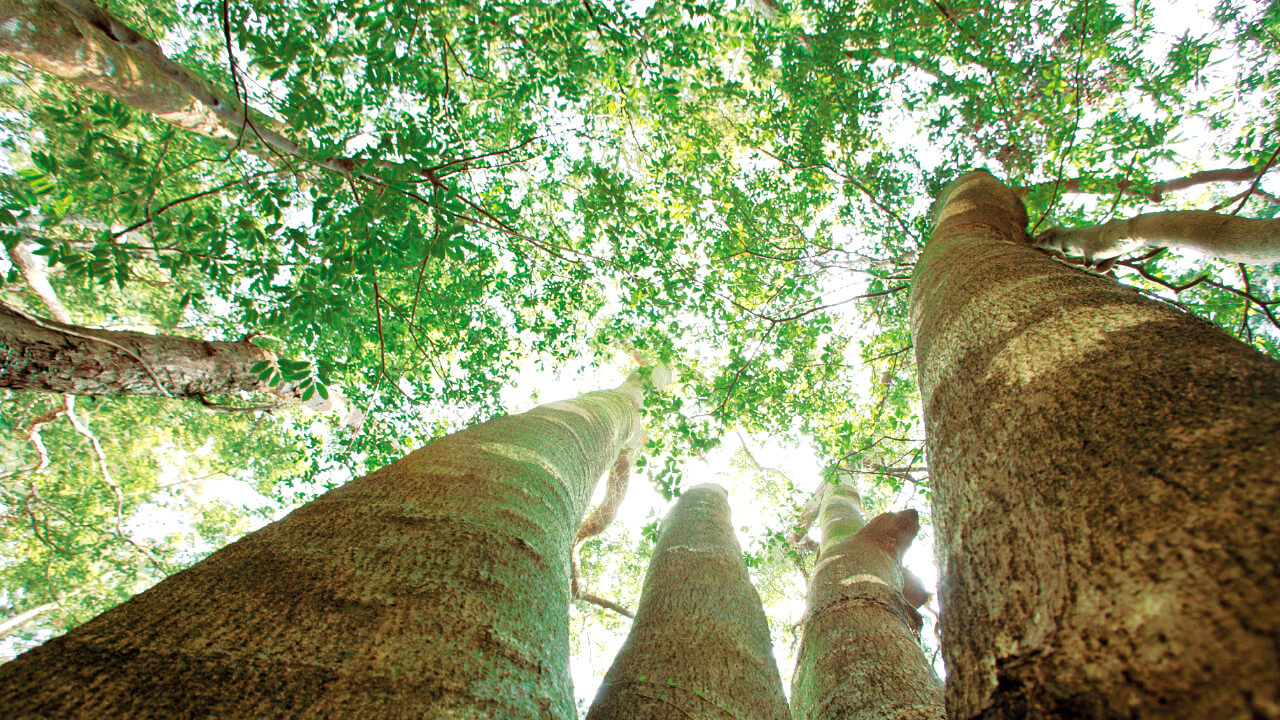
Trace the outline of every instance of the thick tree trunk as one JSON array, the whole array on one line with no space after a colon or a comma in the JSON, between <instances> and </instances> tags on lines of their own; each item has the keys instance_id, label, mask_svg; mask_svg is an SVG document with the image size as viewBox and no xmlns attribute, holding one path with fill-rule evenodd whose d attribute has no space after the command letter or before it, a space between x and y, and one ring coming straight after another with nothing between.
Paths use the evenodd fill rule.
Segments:
<instances>
[{"instance_id":1,"label":"thick tree trunk","mask_svg":"<svg viewBox=\"0 0 1280 720\"><path fill-rule=\"evenodd\" d=\"M904 586L908 581L900 561L919 528L915 511L882 514L865 524L859 494L847 474L838 484L826 486L821 512L823 536L819 558L809 587L808 604L790 704L796 720L943 720L942 687L926 659L919 638L922 618L904 595ZM905 593L923 601L922 595Z\"/></svg>"},{"instance_id":2,"label":"thick tree trunk","mask_svg":"<svg viewBox=\"0 0 1280 720\"><path fill-rule=\"evenodd\" d=\"M35 317L0 304L0 387L22 391L38 391L85 395L142 394L186 398L233 394L237 392L269 392L286 401L299 403L321 412L333 409L335 403L316 394L303 403L296 384L282 383L273 388L251 370L256 363L276 360L275 354L250 342L213 342L175 336L87 328Z\"/></svg>"},{"instance_id":3,"label":"thick tree trunk","mask_svg":"<svg viewBox=\"0 0 1280 720\"><path fill-rule=\"evenodd\" d=\"M1060 263L1031 247L1023 205L1009 190L984 171L964 175L940 197L937 224L913 279L911 314L928 440L941 585L943 649L948 669L946 706L953 718L1280 718L1280 524L1280 365L1209 324L1107 279Z\"/></svg>"},{"instance_id":4,"label":"thick tree trunk","mask_svg":"<svg viewBox=\"0 0 1280 720\"><path fill-rule=\"evenodd\" d=\"M647 574L634 624L626 642L611 667L588 714L589 720L718 720L729 717L747 720L783 720L789 717L759 596L752 586L730 520L726 494L718 485L700 485L684 492L664 522Z\"/></svg>"},{"instance_id":5,"label":"thick tree trunk","mask_svg":"<svg viewBox=\"0 0 1280 720\"><path fill-rule=\"evenodd\" d=\"M640 385L631 380L621 388L539 407L525 414L499 418L436 441L394 463L327 494L84 625L0 667L0 703L9 718L441 718L564 719L576 716L568 674L569 550L597 479L639 434Z\"/></svg>"},{"instance_id":6,"label":"thick tree trunk","mask_svg":"<svg viewBox=\"0 0 1280 720\"><path fill-rule=\"evenodd\" d=\"M1036 244L1083 257L1090 263L1117 257L1148 248L1172 247L1192 250L1228 261L1255 264L1269 264L1280 262L1280 219L1254 219L1203 211L1174 211L1144 214L1081 228L1051 228L1038 236Z\"/></svg>"}]
</instances>

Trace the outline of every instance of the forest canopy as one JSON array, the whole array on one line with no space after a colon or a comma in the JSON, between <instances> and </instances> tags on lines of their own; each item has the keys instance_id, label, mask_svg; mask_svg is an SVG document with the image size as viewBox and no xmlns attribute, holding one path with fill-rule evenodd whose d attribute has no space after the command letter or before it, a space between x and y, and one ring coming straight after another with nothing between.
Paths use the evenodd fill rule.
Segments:
<instances>
[{"instance_id":1,"label":"forest canopy","mask_svg":"<svg viewBox=\"0 0 1280 720\"><path fill-rule=\"evenodd\" d=\"M0 616L27 619L3 630L6 656L73 627L261 524L436 437L554 396L614 385L633 365L671 364L679 381L650 404L630 502L649 504L581 548L583 582L633 608L657 532L651 509L712 472L761 511L741 531L748 564L767 604L778 653L794 641L794 591L813 568L805 507L826 467L854 473L870 506L927 510L929 483L906 299L916 260L931 227L930 205L945 183L966 169L987 168L1025 199L1031 234L1169 210L1205 210L1266 220L1280 210L1275 167L1280 156L1280 12L1274 2L901 2L459 2L83 2L0 2L0 232L4 306L73 326L257 345L271 357L252 366L260 385L193 397L0 389ZM1157 247L1090 267L1212 323L1271 357L1280 358L1280 270ZM585 602L575 611L584 648L595 629L616 635L626 619ZM315 413L299 404L333 396L333 408Z\"/></svg>"}]
</instances>

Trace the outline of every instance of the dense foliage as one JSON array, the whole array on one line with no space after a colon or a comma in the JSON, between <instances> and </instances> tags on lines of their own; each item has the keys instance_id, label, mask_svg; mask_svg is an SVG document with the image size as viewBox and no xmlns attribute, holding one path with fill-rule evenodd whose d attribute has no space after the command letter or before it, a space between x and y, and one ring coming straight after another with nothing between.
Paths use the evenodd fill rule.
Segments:
<instances>
[{"instance_id":1,"label":"dense foliage","mask_svg":"<svg viewBox=\"0 0 1280 720\"><path fill-rule=\"evenodd\" d=\"M173 127L138 108L6 59L1 61L0 212L5 247L33 246L77 322L225 340L251 335L347 396L364 418L344 424L295 411L212 413L203 406L134 398L82 400L73 410L89 431L77 432L58 398L5 395L0 420L14 433L0 445L0 605L9 615L56 602L19 640L67 627L192 560L248 526L244 508L200 494L196 479L220 472L245 487L264 517L441 434L509 409L502 390L532 369L672 360L683 382L653 407L643 475L667 498L677 493L690 462L736 435L808 443L820 461L858 470L873 501L928 488L905 303L914 260L929 230L928 205L944 181L965 167L986 167L1025 192L1033 228L1097 222L1151 208L1221 208L1271 218L1279 207L1268 175L1280 149L1280 13L1274 3L1223 0L1214 8L1171 8L1147 2L844 2L561 2L450 0L434 3L208 2L153 4L123 0L105 8L163 47L168 57L254 110L216 139ZM1117 278L1199 314L1277 356L1276 268L1243 267L1165 253L1120 262ZM805 551L792 528L812 490L757 466L730 473L778 511L747 537L747 552L776 599L789 592ZM608 534L584 547L584 577L637 596L650 531ZM1161 182L1216 168L1241 168L1248 180L1163 191ZM5 279L3 302L45 313L15 269ZM255 127L274 129L297 145L290 153L264 143ZM190 522L165 524L156 508L180 506Z\"/></svg>"}]
</instances>

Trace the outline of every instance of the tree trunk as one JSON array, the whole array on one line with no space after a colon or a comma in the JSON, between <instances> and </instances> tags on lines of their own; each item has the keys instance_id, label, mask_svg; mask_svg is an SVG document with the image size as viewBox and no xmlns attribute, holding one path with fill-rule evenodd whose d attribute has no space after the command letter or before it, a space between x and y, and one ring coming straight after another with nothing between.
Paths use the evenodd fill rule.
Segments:
<instances>
[{"instance_id":1,"label":"tree trunk","mask_svg":"<svg viewBox=\"0 0 1280 720\"><path fill-rule=\"evenodd\" d=\"M51 316L60 323L71 324L73 320L69 312L58 296L48 279L47 265L42 257L32 253L24 231L19 230L19 240L7 251L10 259L27 285L45 306Z\"/></svg>"},{"instance_id":2,"label":"tree trunk","mask_svg":"<svg viewBox=\"0 0 1280 720\"><path fill-rule=\"evenodd\" d=\"M36 391L86 395L144 394L188 399L245 392L266 392L324 413L335 408L335 401L314 395L303 403L297 383L281 383L273 388L251 369L258 363L277 361L273 353L250 342L213 342L175 336L87 328L35 317L0 304L0 387L21 391Z\"/></svg>"},{"instance_id":3,"label":"tree trunk","mask_svg":"<svg viewBox=\"0 0 1280 720\"><path fill-rule=\"evenodd\" d=\"M239 123L229 126L209 105L193 96L174 73L166 73L138 51L118 42L101 28L95 26L54 0L0 0L0 52L20 60L40 70L65 80L109 95L126 104L148 112L174 125L202 135L224 140L234 140L239 134ZM187 73L188 82L201 84L211 101L216 96L208 85ZM237 112L230 103L225 103L232 112Z\"/></svg>"},{"instance_id":4,"label":"tree trunk","mask_svg":"<svg viewBox=\"0 0 1280 720\"><path fill-rule=\"evenodd\" d=\"M617 389L539 407L525 414L498 418L431 443L403 459L330 492L86 624L0 667L0 704L11 718L488 718L544 720L576 717L568 672L569 550L594 485L625 447L639 437L640 384L634 380Z\"/></svg>"},{"instance_id":5,"label":"tree trunk","mask_svg":"<svg viewBox=\"0 0 1280 720\"><path fill-rule=\"evenodd\" d=\"M1032 248L1021 201L987 172L962 175L939 199L937 224L912 281L911 314L927 434L941 583L943 649L948 669L947 706L951 718L1280 718L1280 523L1280 365L1213 326L1108 279L1067 266Z\"/></svg>"},{"instance_id":6,"label":"tree trunk","mask_svg":"<svg viewBox=\"0 0 1280 720\"><path fill-rule=\"evenodd\" d=\"M1228 261L1255 264L1270 264L1280 262L1280 219L1254 219L1203 211L1174 211L1144 214L1081 228L1052 228L1038 235L1037 244L1084 257L1090 263L1117 257L1148 248L1172 247L1192 250Z\"/></svg>"},{"instance_id":7,"label":"tree trunk","mask_svg":"<svg viewBox=\"0 0 1280 720\"><path fill-rule=\"evenodd\" d=\"M350 157L310 157L306 149L284 135L278 123L241 103L234 94L224 92L207 80L166 56L161 46L89 0L0 0L0 52L69 82L101 92L181 128L238 147L242 145L269 162L280 165L280 156L295 157L350 178L356 171L357 159ZM377 162L377 168L394 168L395 163Z\"/></svg>"},{"instance_id":8,"label":"tree trunk","mask_svg":"<svg viewBox=\"0 0 1280 720\"><path fill-rule=\"evenodd\" d=\"M790 704L796 720L942 720L944 715L941 685L924 655L919 636L922 621L913 601L927 598L912 592L913 602L904 597L904 585L908 582L900 563L919 527L915 511L882 514L865 524L860 499L851 477L844 475L839 484L826 486L821 511L823 542L808 593L808 604Z\"/></svg>"},{"instance_id":9,"label":"tree trunk","mask_svg":"<svg viewBox=\"0 0 1280 720\"><path fill-rule=\"evenodd\" d=\"M607 674L587 720L719 720L728 717L756 720L783 720L790 717L772 651L767 624L759 598L750 581L731 523L725 490L715 485L700 485L684 492L665 520L646 577L635 621L627 640Z\"/></svg>"}]
</instances>

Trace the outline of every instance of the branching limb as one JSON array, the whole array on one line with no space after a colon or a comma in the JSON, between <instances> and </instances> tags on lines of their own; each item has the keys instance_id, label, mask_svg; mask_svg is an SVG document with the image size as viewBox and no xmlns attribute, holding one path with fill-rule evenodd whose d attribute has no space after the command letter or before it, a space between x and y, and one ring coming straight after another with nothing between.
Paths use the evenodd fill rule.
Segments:
<instances>
[{"instance_id":1,"label":"branching limb","mask_svg":"<svg viewBox=\"0 0 1280 720\"><path fill-rule=\"evenodd\" d=\"M1212 279L1207 275L1202 275L1190 281L1180 284L1173 284L1156 275L1140 261L1130 260L1120 260L1115 264L1124 266L1136 271L1145 279L1165 289L1177 294L1192 288L1198 285L1203 284L1231 293L1248 300L1260 310L1276 328L1280 330L1280 319L1276 316L1274 308L1280 304L1280 300L1263 298L1254 294L1251 289L1241 290Z\"/></svg>"},{"instance_id":2,"label":"branching limb","mask_svg":"<svg viewBox=\"0 0 1280 720\"><path fill-rule=\"evenodd\" d=\"M586 592L581 592L576 596L584 601L613 611L628 618L634 619L635 615L633 611L617 603Z\"/></svg>"},{"instance_id":3,"label":"branching limb","mask_svg":"<svg viewBox=\"0 0 1280 720\"><path fill-rule=\"evenodd\" d=\"M1113 188L1124 195L1142 198L1154 203L1162 202L1166 194L1207 184L1223 182L1249 182L1261 177L1257 169L1252 167L1224 168L1199 171L1183 177L1160 181L1150 185L1150 189L1143 189L1128 179L1109 179L1104 181L1108 188L1095 190L1082 187L1088 182L1086 178L1076 178L1064 179L1058 183L1059 191L1064 194L1109 194ZM1025 197L1035 190L1052 185L1054 183L1043 183L1011 189L1021 196ZM1279 199L1254 187L1256 193L1272 204L1280 203Z\"/></svg>"},{"instance_id":4,"label":"branching limb","mask_svg":"<svg viewBox=\"0 0 1280 720\"><path fill-rule=\"evenodd\" d=\"M1078 228L1050 228L1036 237L1036 245L1083 257L1089 266L1140 250L1161 247L1173 247L1193 250L1229 261L1256 264L1280 263L1280 219L1250 219L1204 211L1175 211L1143 214L1102 224Z\"/></svg>"},{"instance_id":5,"label":"branching limb","mask_svg":"<svg viewBox=\"0 0 1280 720\"><path fill-rule=\"evenodd\" d=\"M19 240L9 251L9 256L27 285L46 307L53 318L61 323L72 324L72 319L70 313L60 299L48 280L47 268L43 260L31 253L27 245L28 234L21 227L18 231Z\"/></svg>"}]
</instances>

